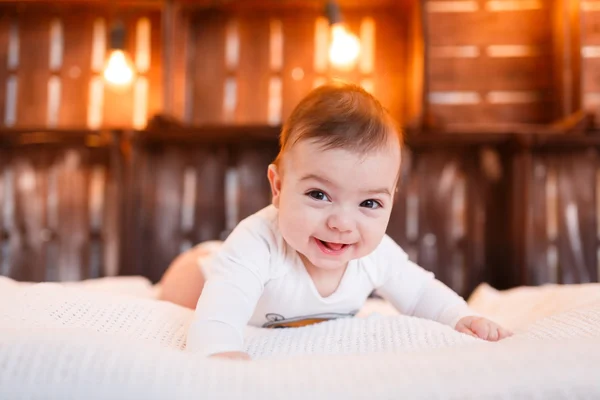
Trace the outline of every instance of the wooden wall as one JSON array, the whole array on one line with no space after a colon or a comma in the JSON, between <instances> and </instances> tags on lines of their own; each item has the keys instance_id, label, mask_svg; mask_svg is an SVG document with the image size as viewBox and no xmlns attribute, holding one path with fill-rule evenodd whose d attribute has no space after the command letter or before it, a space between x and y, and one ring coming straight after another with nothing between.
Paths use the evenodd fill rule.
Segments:
<instances>
[{"instance_id":1,"label":"wooden wall","mask_svg":"<svg viewBox=\"0 0 600 400\"><path fill-rule=\"evenodd\" d=\"M270 203L270 196L265 169L276 153L278 128L259 126L252 128L212 128L147 131L135 133L53 132L40 133L16 132L0 137L0 274L23 280L68 280L117 275L144 275L156 282L176 255L201 241L225 238L238 221ZM458 292L466 296L482 281L499 288L550 283L596 282L599 278L600 174L598 136L525 134L496 134L485 137L481 134L433 134L423 137L409 136L399 192L387 232L421 265L432 272Z\"/></svg>"},{"instance_id":2,"label":"wooden wall","mask_svg":"<svg viewBox=\"0 0 600 400\"><path fill-rule=\"evenodd\" d=\"M48 1L0 2L0 124L6 127L95 129L112 127L142 129L156 113L168 114L187 124L279 125L302 96L315 86L335 77L356 82L373 92L401 123L449 129L470 125L549 123L584 109L596 114L600 108L598 19L600 14L597 0L476 0L411 2L377 1L366 4L342 0L344 15L351 30L360 37L364 47L357 65L349 71L334 70L327 61L327 23L317 2L294 3L286 6L274 1L210 2L199 1L106 3L66 1L52 5ZM126 46L139 72L132 86L122 93L104 84L101 75L110 26L116 19L124 20L127 30Z\"/></svg>"},{"instance_id":3,"label":"wooden wall","mask_svg":"<svg viewBox=\"0 0 600 400\"><path fill-rule=\"evenodd\" d=\"M581 81L582 87L583 107L596 115L596 124L600 127L600 1L584 0L581 3L581 33L582 77Z\"/></svg>"},{"instance_id":4,"label":"wooden wall","mask_svg":"<svg viewBox=\"0 0 600 400\"><path fill-rule=\"evenodd\" d=\"M600 11L597 0L478 0L407 2L380 0L370 2L342 1L349 26L367 45L357 65L350 71L333 70L326 61L327 29L317 2L291 2L292 6L273 0L249 2L186 1L168 2L0 2L0 274L28 280L60 280L120 274L142 274L156 281L171 260L181 251L202 240L224 238L237 221L268 203L268 190L264 170L276 152L276 132L299 99L314 86L337 77L353 81L373 92L402 124L417 127L406 150L402 186L388 232L420 263L464 295L482 280L499 287L554 282L598 281L599 195L597 131L559 129L552 123L583 109L598 115L600 108L598 18ZM103 82L101 73L109 27L118 18L124 20L128 33L126 45L139 72L129 90L118 92ZM146 128L156 114L166 114L189 128L171 125Z\"/></svg>"},{"instance_id":5,"label":"wooden wall","mask_svg":"<svg viewBox=\"0 0 600 400\"><path fill-rule=\"evenodd\" d=\"M116 127L144 128L147 120L163 109L163 81L161 56L161 25L162 19L160 10L139 8L116 10L111 8L57 4L29 4L17 5L0 5L0 126L19 129L44 128L69 129L92 129ZM132 57L137 73L132 85L124 90L118 90L104 83L102 73L107 54L108 37L111 24L118 19L122 20L126 29L126 49Z\"/></svg>"},{"instance_id":6,"label":"wooden wall","mask_svg":"<svg viewBox=\"0 0 600 400\"><path fill-rule=\"evenodd\" d=\"M182 117L185 122L193 125L212 124L254 125L259 124L280 125L303 96L313 88L331 79L342 79L360 84L376 95L401 122L405 117L407 60L406 55L407 31L401 22L407 18L394 9L364 9L346 12L345 17L350 28L365 43L361 57L355 66L346 72L333 69L327 61L328 23L319 10L310 8L280 9L266 13L262 10L219 11L215 10L195 12L190 18L188 53L187 92L179 91L186 99Z\"/></svg>"},{"instance_id":7,"label":"wooden wall","mask_svg":"<svg viewBox=\"0 0 600 400\"><path fill-rule=\"evenodd\" d=\"M118 230L121 162L118 145L114 145L112 136L88 132L39 132L27 133L4 134L0 138L0 274L20 280L45 281L77 280L117 274L119 267L119 234Z\"/></svg>"}]
</instances>

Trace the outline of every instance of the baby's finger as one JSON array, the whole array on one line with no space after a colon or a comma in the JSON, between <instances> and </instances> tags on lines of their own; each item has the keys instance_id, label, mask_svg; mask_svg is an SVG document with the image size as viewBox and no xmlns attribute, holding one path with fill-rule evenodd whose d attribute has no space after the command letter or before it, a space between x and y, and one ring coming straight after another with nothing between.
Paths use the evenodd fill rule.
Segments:
<instances>
[{"instance_id":1,"label":"baby's finger","mask_svg":"<svg viewBox=\"0 0 600 400\"><path fill-rule=\"evenodd\" d=\"M494 342L499 340L500 333L499 332L499 327L492 326L489 332L487 339L488 341L492 341Z\"/></svg>"},{"instance_id":2,"label":"baby's finger","mask_svg":"<svg viewBox=\"0 0 600 400\"><path fill-rule=\"evenodd\" d=\"M457 331L471 336L477 338L479 337L472 331L467 327L462 325L456 328Z\"/></svg>"},{"instance_id":3,"label":"baby's finger","mask_svg":"<svg viewBox=\"0 0 600 400\"><path fill-rule=\"evenodd\" d=\"M491 330L490 324L484 319L480 319L472 322L471 326L471 330L480 338L486 340L487 340Z\"/></svg>"}]
</instances>

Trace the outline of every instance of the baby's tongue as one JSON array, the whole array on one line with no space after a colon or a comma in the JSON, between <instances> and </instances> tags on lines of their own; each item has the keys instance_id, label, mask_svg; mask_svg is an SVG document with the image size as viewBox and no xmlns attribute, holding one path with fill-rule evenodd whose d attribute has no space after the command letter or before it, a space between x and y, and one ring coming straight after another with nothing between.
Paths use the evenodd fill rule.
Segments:
<instances>
[{"instance_id":1,"label":"baby's tongue","mask_svg":"<svg viewBox=\"0 0 600 400\"><path fill-rule=\"evenodd\" d=\"M331 249L332 250L336 251L340 250L343 246L343 244L339 243L337 243L325 242L327 247Z\"/></svg>"}]
</instances>

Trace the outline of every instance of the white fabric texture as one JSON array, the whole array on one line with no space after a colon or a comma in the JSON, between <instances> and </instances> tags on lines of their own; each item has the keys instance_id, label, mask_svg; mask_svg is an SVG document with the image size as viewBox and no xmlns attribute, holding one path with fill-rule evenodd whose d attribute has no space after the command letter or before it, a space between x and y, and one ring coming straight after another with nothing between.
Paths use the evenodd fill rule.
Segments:
<instances>
[{"instance_id":1,"label":"white fabric texture","mask_svg":"<svg viewBox=\"0 0 600 400\"><path fill-rule=\"evenodd\" d=\"M402 313L438 321L454 328L462 317L476 315L461 297L435 278L433 274L412 262L398 244L386 235L374 251L362 258L350 260L336 291L326 297L322 297L305 267L297 251L291 248L282 237L278 224L279 218L277 207L270 205L243 220L226 239L221 249L211 258L203 256L200 267L205 273L207 280L197 305L194 319L190 327L188 342L188 350L204 355L230 351L242 351L244 342L244 326L249 325L260 327L269 324L301 323L305 319L321 318L328 319L350 316L358 312L374 289Z\"/></svg>"},{"instance_id":2,"label":"white fabric texture","mask_svg":"<svg viewBox=\"0 0 600 400\"><path fill-rule=\"evenodd\" d=\"M248 328L245 348L256 361L238 362L198 357L184 351L187 327L192 317L192 311L167 303L139 297L57 284L17 285L6 279L0 281L0 399L38 398L51 399L161 399L236 398L253 399L405 398L552 399L600 398L598 367L600 363L600 302L592 302L585 306L537 320L511 338L497 343L487 343L456 332L444 325L412 317L389 315L395 311L382 301L370 301L361 314L365 318L343 319L297 329L271 330Z\"/></svg>"}]
</instances>

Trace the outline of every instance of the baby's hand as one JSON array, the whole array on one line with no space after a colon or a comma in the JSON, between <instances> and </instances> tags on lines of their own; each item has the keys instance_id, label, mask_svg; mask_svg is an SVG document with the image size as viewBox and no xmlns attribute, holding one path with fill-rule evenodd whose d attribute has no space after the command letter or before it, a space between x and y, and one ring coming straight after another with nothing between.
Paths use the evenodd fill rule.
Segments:
<instances>
[{"instance_id":1,"label":"baby's hand","mask_svg":"<svg viewBox=\"0 0 600 400\"><path fill-rule=\"evenodd\" d=\"M228 352L216 353L210 356L211 357L223 358L237 360L243 360L250 361L251 359L249 355L247 353L243 352L235 351L231 351L233 352Z\"/></svg>"},{"instance_id":2,"label":"baby's hand","mask_svg":"<svg viewBox=\"0 0 600 400\"><path fill-rule=\"evenodd\" d=\"M460 332L482 339L490 341L497 341L511 336L514 334L506 329L487 319L473 316L469 316L461 319L456 325L455 329Z\"/></svg>"}]
</instances>

